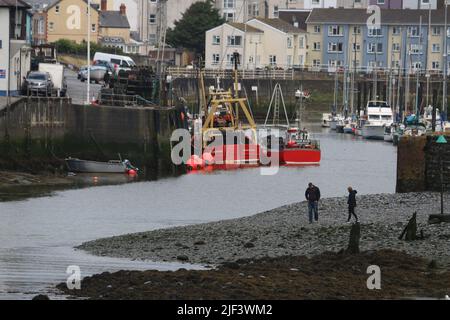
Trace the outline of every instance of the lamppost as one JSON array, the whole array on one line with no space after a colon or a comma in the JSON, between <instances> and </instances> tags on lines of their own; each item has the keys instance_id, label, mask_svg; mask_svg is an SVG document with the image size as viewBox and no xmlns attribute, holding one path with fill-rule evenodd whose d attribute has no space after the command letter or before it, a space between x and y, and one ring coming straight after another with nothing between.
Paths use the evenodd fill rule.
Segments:
<instances>
[{"instance_id":1,"label":"lamppost","mask_svg":"<svg viewBox=\"0 0 450 320\"><path fill-rule=\"evenodd\" d=\"M443 149L445 144L446 146L447 142L447 141L444 135L440 135L436 141L436 142L439 146L440 160L440 184L441 188L440 192L441 202L441 215L444 215L444 202L443 198L444 194L444 183L443 179L444 175L443 158Z\"/></svg>"}]
</instances>

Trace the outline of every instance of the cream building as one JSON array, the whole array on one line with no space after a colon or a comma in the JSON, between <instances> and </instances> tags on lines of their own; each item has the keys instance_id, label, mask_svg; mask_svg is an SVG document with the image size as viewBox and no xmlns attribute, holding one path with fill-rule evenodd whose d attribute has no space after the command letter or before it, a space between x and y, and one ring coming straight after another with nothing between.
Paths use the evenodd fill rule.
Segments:
<instances>
[{"instance_id":1,"label":"cream building","mask_svg":"<svg viewBox=\"0 0 450 320\"><path fill-rule=\"evenodd\" d=\"M94 42L98 42L99 32L99 4L93 4L91 7L91 22L88 27L87 5L87 1L83 0L59 0L46 8L47 18L47 42L50 43L54 42L60 39L68 39L80 43L87 40L87 34L89 29L91 41Z\"/></svg>"},{"instance_id":2,"label":"cream building","mask_svg":"<svg viewBox=\"0 0 450 320\"><path fill-rule=\"evenodd\" d=\"M228 22L220 26L206 32L205 45L205 60L206 68L211 69L231 69L233 65L232 57L234 52L238 52L240 57L240 67L247 70L267 68L280 68L284 69L301 66L305 65L307 48L306 43L306 31L301 30L279 19L270 19L256 18L250 20L246 24L233 22Z\"/></svg>"}]
</instances>

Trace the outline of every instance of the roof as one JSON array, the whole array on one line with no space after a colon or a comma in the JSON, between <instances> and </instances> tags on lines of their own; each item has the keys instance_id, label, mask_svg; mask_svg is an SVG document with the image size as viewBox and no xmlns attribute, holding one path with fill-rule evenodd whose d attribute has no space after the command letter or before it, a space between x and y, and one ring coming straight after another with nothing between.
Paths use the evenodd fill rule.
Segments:
<instances>
[{"instance_id":1,"label":"roof","mask_svg":"<svg viewBox=\"0 0 450 320\"><path fill-rule=\"evenodd\" d=\"M109 28L124 28L129 29L130 27L127 16L120 13L120 11L100 11L99 14L100 19L99 20L99 25L100 27Z\"/></svg>"},{"instance_id":2,"label":"roof","mask_svg":"<svg viewBox=\"0 0 450 320\"><path fill-rule=\"evenodd\" d=\"M31 8L31 6L27 3L21 0L0 0L0 7L16 7L16 6L20 8Z\"/></svg>"},{"instance_id":3,"label":"roof","mask_svg":"<svg viewBox=\"0 0 450 320\"><path fill-rule=\"evenodd\" d=\"M279 17L280 19L289 23L294 26L294 23L298 23L298 28L301 30L306 30L307 28L306 20L311 12L312 11L296 10L279 10Z\"/></svg>"},{"instance_id":4,"label":"roof","mask_svg":"<svg viewBox=\"0 0 450 320\"><path fill-rule=\"evenodd\" d=\"M372 15L367 13L366 9L359 9L328 8L324 9L313 9L306 21L307 24L319 23L320 24L366 24L368 19ZM407 24L416 25L420 24L420 17L422 17L422 23L427 25L429 13L428 9L423 10L401 9L381 9L381 25L403 25ZM431 10L431 17L432 25L444 25L445 17L445 10L439 9L441 10ZM450 7L448 11L450 14Z\"/></svg>"},{"instance_id":5,"label":"roof","mask_svg":"<svg viewBox=\"0 0 450 320\"><path fill-rule=\"evenodd\" d=\"M263 31L247 24L241 23L231 22L227 22L229 25L241 31L245 32L245 31L253 33L264 33Z\"/></svg>"},{"instance_id":6,"label":"roof","mask_svg":"<svg viewBox=\"0 0 450 320\"><path fill-rule=\"evenodd\" d=\"M56 0L51 4L49 5L43 10L46 11L46 12L59 3L64 0ZM99 11L99 4L91 3L91 8L97 11ZM83 0L87 5L88 1L89 0ZM13 1L15 0L10 0Z\"/></svg>"},{"instance_id":7,"label":"roof","mask_svg":"<svg viewBox=\"0 0 450 320\"><path fill-rule=\"evenodd\" d=\"M268 19L270 18L256 18L252 20L255 20L259 21L274 28L286 33L299 33L300 30L289 23L285 21L278 18Z\"/></svg>"}]
</instances>

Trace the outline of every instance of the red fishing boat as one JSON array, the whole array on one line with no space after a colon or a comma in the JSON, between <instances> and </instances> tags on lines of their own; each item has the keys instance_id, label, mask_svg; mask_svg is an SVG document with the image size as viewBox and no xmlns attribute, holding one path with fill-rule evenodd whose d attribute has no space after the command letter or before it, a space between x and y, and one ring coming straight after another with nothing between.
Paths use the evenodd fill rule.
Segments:
<instances>
[{"instance_id":1,"label":"red fishing boat","mask_svg":"<svg viewBox=\"0 0 450 320\"><path fill-rule=\"evenodd\" d=\"M309 140L308 132L301 130L297 128L290 128L287 132L287 142L283 148L280 153L280 163L288 165L308 165L319 164L321 160L321 152L320 147L317 141Z\"/></svg>"},{"instance_id":2,"label":"red fishing boat","mask_svg":"<svg viewBox=\"0 0 450 320\"><path fill-rule=\"evenodd\" d=\"M320 163L321 159L321 151L319 142L315 140L311 140L307 129L300 129L301 119L304 107L304 100L310 98L310 93L302 90L297 90L296 95L297 103L296 122L297 126L291 126L287 113L284 101L282 90L279 83L275 87L264 126L267 130L270 126L270 130L277 129L278 133L279 151L272 150L269 152L279 152L279 160L281 165L316 165ZM286 123L280 125L280 121L279 117L280 107L283 107ZM269 124L268 120L273 111L273 117L272 124Z\"/></svg>"},{"instance_id":3,"label":"red fishing boat","mask_svg":"<svg viewBox=\"0 0 450 320\"><path fill-rule=\"evenodd\" d=\"M223 90L218 87L209 90L207 98L203 77L203 71L200 71L199 85L200 91L200 115L198 119L194 121L194 135L193 133L194 150L201 151L202 157L192 156L189 160L187 164L188 169L195 170L202 169L209 166L216 168L239 168L245 166L258 166L260 148L258 140L255 122L249 108L247 98L239 98L238 87L238 55L234 54L235 67L234 71L235 81L233 90Z\"/></svg>"}]
</instances>

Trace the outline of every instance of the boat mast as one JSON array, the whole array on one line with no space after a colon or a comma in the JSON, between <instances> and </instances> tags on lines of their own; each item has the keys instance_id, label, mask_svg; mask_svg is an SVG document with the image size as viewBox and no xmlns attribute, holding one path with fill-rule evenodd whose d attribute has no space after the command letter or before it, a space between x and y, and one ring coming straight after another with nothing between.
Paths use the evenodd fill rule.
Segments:
<instances>
[{"instance_id":1,"label":"boat mast","mask_svg":"<svg viewBox=\"0 0 450 320\"><path fill-rule=\"evenodd\" d=\"M419 62L416 66L416 95L415 100L416 100L415 107L415 113L418 120L419 118L419 92L420 82L419 80L421 68L417 68L417 67L421 65L422 51L422 16L420 16L419 31L419 45L418 49L420 50L419 58Z\"/></svg>"},{"instance_id":2,"label":"boat mast","mask_svg":"<svg viewBox=\"0 0 450 320\"><path fill-rule=\"evenodd\" d=\"M443 86L443 101L441 113L446 115L447 111L447 76L448 62L447 57L448 53L447 42L448 33L447 29L448 21L448 0L445 0L445 13L444 34L444 65ZM443 120L447 120L445 119L441 119L441 121Z\"/></svg>"}]
</instances>

